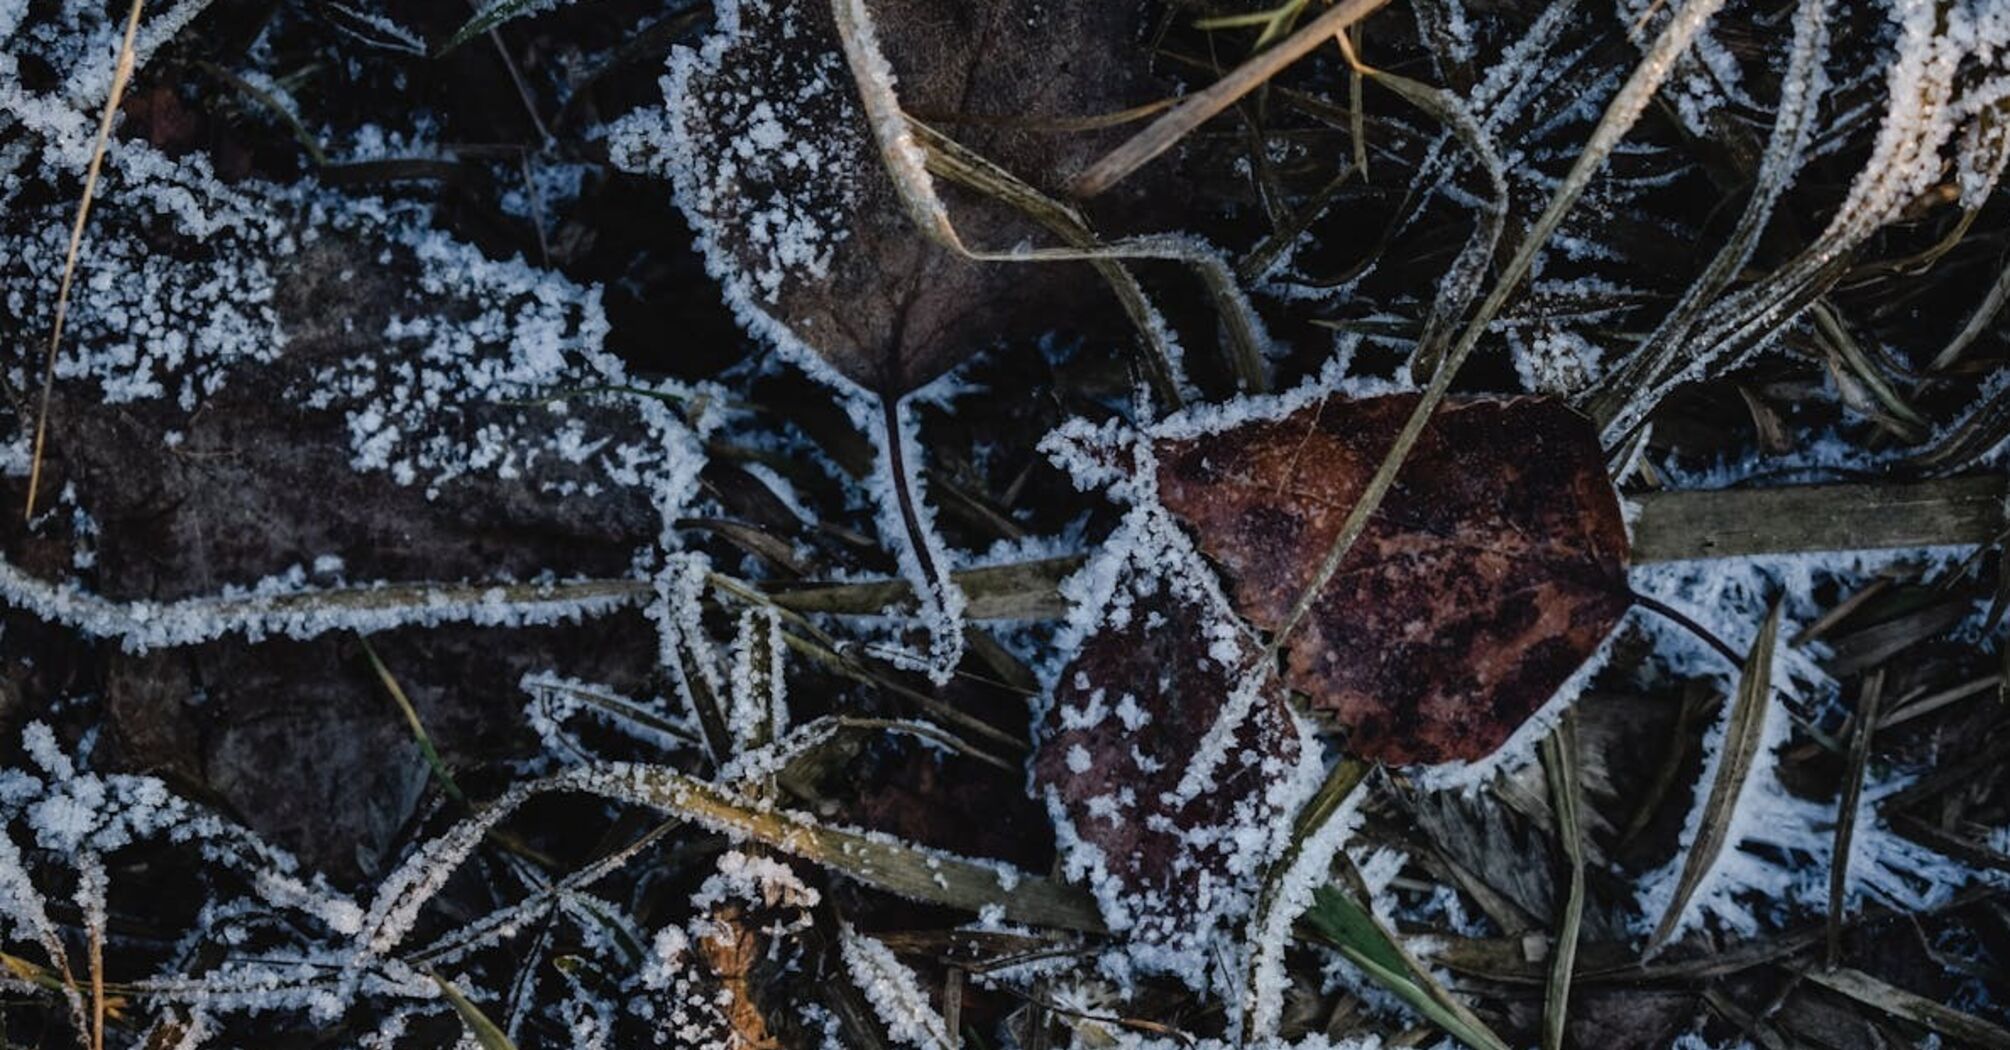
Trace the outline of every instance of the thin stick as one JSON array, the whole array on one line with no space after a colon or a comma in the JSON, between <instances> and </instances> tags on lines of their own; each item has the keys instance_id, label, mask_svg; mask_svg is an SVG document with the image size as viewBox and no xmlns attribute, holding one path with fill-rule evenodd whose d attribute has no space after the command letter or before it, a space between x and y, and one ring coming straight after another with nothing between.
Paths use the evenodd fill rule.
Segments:
<instances>
[{"instance_id":1,"label":"thin stick","mask_svg":"<svg viewBox=\"0 0 2010 1050\"><path fill-rule=\"evenodd\" d=\"M1102 193L1163 152L1211 118L1354 23L1385 4L1388 0L1345 0L1271 48L1251 58L1206 89L1183 99L1165 114L1073 179L1067 190L1076 199L1087 199Z\"/></svg>"},{"instance_id":2,"label":"thin stick","mask_svg":"<svg viewBox=\"0 0 2010 1050\"><path fill-rule=\"evenodd\" d=\"M88 168L82 196L69 242L46 360L39 405L24 518L33 519L39 485L53 385L55 364L86 223L108 145L113 120L135 67L135 41L144 0L132 0L122 43Z\"/></svg>"},{"instance_id":3,"label":"thin stick","mask_svg":"<svg viewBox=\"0 0 2010 1050\"><path fill-rule=\"evenodd\" d=\"M104 1027L106 1008L103 955L104 927L102 921L90 923L89 961L90 971L92 1018L91 1043L92 1050L104 1050ZM97 917L102 920L101 911Z\"/></svg>"}]
</instances>

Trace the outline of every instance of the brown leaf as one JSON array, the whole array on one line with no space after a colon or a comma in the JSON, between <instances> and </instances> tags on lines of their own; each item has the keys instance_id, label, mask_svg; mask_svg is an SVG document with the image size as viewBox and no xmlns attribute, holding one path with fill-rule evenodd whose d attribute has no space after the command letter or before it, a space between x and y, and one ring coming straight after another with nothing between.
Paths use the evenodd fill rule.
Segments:
<instances>
[{"instance_id":1,"label":"brown leaf","mask_svg":"<svg viewBox=\"0 0 2010 1050\"><path fill-rule=\"evenodd\" d=\"M1288 682L1350 730L1350 750L1392 764L1477 759L1496 749L1592 654L1629 605L1627 536L1591 425L1559 401L1521 397L1453 400L1430 421L1388 496L1286 646ZM1225 568L1240 612L1259 628L1277 630L1314 576L1340 525L1418 400L1414 394L1358 399L1328 398L1278 419L1250 422L1222 432L1157 441L1159 491L1162 504L1194 529L1201 548Z\"/></svg>"},{"instance_id":2,"label":"brown leaf","mask_svg":"<svg viewBox=\"0 0 2010 1050\"><path fill-rule=\"evenodd\" d=\"M729 902L716 907L711 914L712 931L696 940L699 954L724 991L722 1008L731 1032L729 1046L739 1050L774 1050L780 1045L770 1033L764 1015L754 1000L750 980L764 947L758 934L748 925L744 911L738 904Z\"/></svg>"},{"instance_id":3,"label":"brown leaf","mask_svg":"<svg viewBox=\"0 0 2010 1050\"><path fill-rule=\"evenodd\" d=\"M1282 789L1299 773L1303 743L1276 677L1249 675L1261 648L1234 620L1219 592L1197 572L1179 572L1180 555L1161 552L1124 560L1114 596L1097 608L1100 628L1087 636L1057 679L1033 767L1033 783L1048 797L1072 872L1086 873L1111 927L1152 943L1181 942L1206 931L1217 916L1231 917L1243 911L1288 819L1292 791Z\"/></svg>"},{"instance_id":4,"label":"brown leaf","mask_svg":"<svg viewBox=\"0 0 2010 1050\"><path fill-rule=\"evenodd\" d=\"M720 34L672 60L667 156L652 157L647 132L621 140L617 152L629 166L669 171L709 260L745 322L782 342L799 341L849 379L884 395L913 390L1014 331L1040 330L1105 292L1085 262L1021 264L972 261L930 240L915 225L881 159L842 51L829 1L740 0L719 4ZM1107 113L1167 94L1145 72L1130 0L1037 4L1016 0L869 0L903 109L1036 186L1057 187L1121 135L1029 128L1028 123ZM940 185L962 241L980 251L1054 240L1006 205Z\"/></svg>"}]
</instances>

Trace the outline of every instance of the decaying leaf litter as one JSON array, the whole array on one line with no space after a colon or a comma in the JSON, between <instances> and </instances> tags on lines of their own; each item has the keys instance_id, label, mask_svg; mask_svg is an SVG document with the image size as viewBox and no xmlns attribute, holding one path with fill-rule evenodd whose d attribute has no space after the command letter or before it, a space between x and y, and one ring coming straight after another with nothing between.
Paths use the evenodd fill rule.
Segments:
<instances>
[{"instance_id":1,"label":"decaying leaf litter","mask_svg":"<svg viewBox=\"0 0 2010 1050\"><path fill-rule=\"evenodd\" d=\"M498 4L417 14L389 6L174 3L148 7L125 49L121 6L0 2L0 200L5 200L10 496L41 471L35 516L6 524L6 791L7 1037L89 1045L1408 1045L1765 1046L2004 1042L2002 728L2003 169L2010 27L1994 3L1199 4L896 1ZM130 64L73 273L64 261L107 96ZM74 281L38 458L36 395L63 281Z\"/></svg>"}]
</instances>

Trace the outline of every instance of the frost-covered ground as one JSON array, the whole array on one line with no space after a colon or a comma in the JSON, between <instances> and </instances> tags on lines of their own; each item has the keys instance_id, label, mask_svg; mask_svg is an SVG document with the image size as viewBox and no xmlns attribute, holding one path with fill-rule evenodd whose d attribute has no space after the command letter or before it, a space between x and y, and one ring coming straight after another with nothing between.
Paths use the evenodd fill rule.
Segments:
<instances>
[{"instance_id":1,"label":"frost-covered ground","mask_svg":"<svg viewBox=\"0 0 2010 1050\"><path fill-rule=\"evenodd\" d=\"M1642 1047L2010 1045L2003 444L2010 435L2010 271L2010 5L1998 0L1326 1L1322 0L542 0L450 5L0 2L0 1014L7 1045L194 1046ZM1139 131L1178 123L1265 55L1288 55L1148 157L1107 161Z\"/></svg>"}]
</instances>

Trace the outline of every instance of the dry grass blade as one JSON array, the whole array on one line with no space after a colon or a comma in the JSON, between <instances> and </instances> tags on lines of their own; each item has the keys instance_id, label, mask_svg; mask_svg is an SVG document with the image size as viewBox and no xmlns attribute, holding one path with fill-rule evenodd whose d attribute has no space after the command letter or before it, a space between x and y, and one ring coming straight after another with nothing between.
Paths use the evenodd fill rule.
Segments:
<instances>
[{"instance_id":1,"label":"dry grass blade","mask_svg":"<svg viewBox=\"0 0 2010 1050\"><path fill-rule=\"evenodd\" d=\"M1633 497L1640 509L1634 524L1632 559L1639 565L1692 559L1831 550L1864 550L1987 543L2002 531L2006 484L2001 477L1982 476L1913 483L1858 483L1771 488L1650 492ZM1068 608L1057 592L1058 584L1084 564L1078 555L957 570L950 575L969 600L965 614L976 620L1046 619L1064 615ZM892 578L864 582L780 584L764 598L783 609L801 613L876 615L913 599L909 582Z\"/></svg>"},{"instance_id":2,"label":"dry grass blade","mask_svg":"<svg viewBox=\"0 0 2010 1050\"><path fill-rule=\"evenodd\" d=\"M1882 549L1989 542L2003 529L2005 482L1999 477L1973 477L1916 483L1878 483L1655 493L1637 496L1640 509L1634 539L1635 560L1640 563L1811 550Z\"/></svg>"},{"instance_id":3,"label":"dry grass blade","mask_svg":"<svg viewBox=\"0 0 2010 1050\"><path fill-rule=\"evenodd\" d=\"M931 150L939 167L956 169L955 177L1024 211L1044 224L1066 226L1070 212L997 167L911 119L903 110L888 80L876 73L887 65L875 38L873 22L863 0L832 0L840 40L887 172L902 203L920 232L941 246L970 260L988 262L1048 262L1148 258L1182 262L1194 267L1217 296L1229 295L1233 309L1252 319L1255 311L1235 288L1232 272L1218 255L1194 239L1175 236L1138 237L1102 246L997 251L974 248L963 241L933 183L929 169Z\"/></svg>"},{"instance_id":4,"label":"dry grass blade","mask_svg":"<svg viewBox=\"0 0 2010 1050\"><path fill-rule=\"evenodd\" d=\"M1722 850L1728 845L1730 822L1760 748L1771 703L1773 658L1781 617L1781 607L1774 605L1752 645L1727 720L1720 753L1694 841L1690 844L1673 894L1646 947L1644 957L1652 957L1676 930L1705 877L1713 870Z\"/></svg>"},{"instance_id":5,"label":"dry grass blade","mask_svg":"<svg viewBox=\"0 0 2010 1050\"><path fill-rule=\"evenodd\" d=\"M1080 568L1084 561L1079 555L953 571L952 578L968 599L966 614L974 619L1044 619L1066 614L1067 606L1056 590L1058 583ZM892 606L912 601L912 586L904 580L889 579L875 582L816 585L771 591L767 597L781 608L804 613L877 614Z\"/></svg>"},{"instance_id":6,"label":"dry grass blade","mask_svg":"<svg viewBox=\"0 0 2010 1050\"><path fill-rule=\"evenodd\" d=\"M90 1045L93 1050L104 1050L104 1026L106 1015L106 1003L103 948L104 937L103 914L101 909L92 908L92 920L89 924L89 958L91 1001L91 1022Z\"/></svg>"},{"instance_id":7,"label":"dry grass blade","mask_svg":"<svg viewBox=\"0 0 2010 1050\"><path fill-rule=\"evenodd\" d=\"M429 975L439 988L443 996L459 1016L467 1033L482 1050L515 1050L515 1046L506 1033L489 1018L451 982L436 975Z\"/></svg>"},{"instance_id":8,"label":"dry grass blade","mask_svg":"<svg viewBox=\"0 0 2010 1050\"><path fill-rule=\"evenodd\" d=\"M86 225L107 149L113 121L133 72L136 60L135 44L144 0L132 0L120 50L86 174L82 195L70 237L55 309L39 400L24 518L32 520L37 501L55 373L55 365Z\"/></svg>"},{"instance_id":9,"label":"dry grass blade","mask_svg":"<svg viewBox=\"0 0 2010 1050\"><path fill-rule=\"evenodd\" d=\"M1854 337L1834 307L1824 300L1816 299L1809 309L1818 333L1837 354L1853 379L1867 389L1880 407L1864 405L1865 414L1874 416L1903 441L1916 443L1928 434L1927 420L1898 394Z\"/></svg>"},{"instance_id":10,"label":"dry grass blade","mask_svg":"<svg viewBox=\"0 0 2010 1050\"><path fill-rule=\"evenodd\" d=\"M1877 669L1866 676L1853 717L1856 728L1851 744L1843 791L1839 805L1831 863L1826 932L1827 963L1832 968L1839 964L1851 849L1873 736L1878 727L1885 672Z\"/></svg>"},{"instance_id":11,"label":"dry grass blade","mask_svg":"<svg viewBox=\"0 0 2010 1050\"><path fill-rule=\"evenodd\" d=\"M547 782L547 788L568 788L665 810L721 832L746 836L879 889L916 900L976 912L997 904L1008 923L1099 933L1104 927L1094 899L1084 889L1021 872L1004 864L978 861L917 847L883 835L823 825L806 816L747 802L731 791L659 766L614 765L580 768Z\"/></svg>"},{"instance_id":12,"label":"dry grass blade","mask_svg":"<svg viewBox=\"0 0 2010 1050\"><path fill-rule=\"evenodd\" d=\"M1859 970L1843 968L1825 972L1812 970L1801 975L1808 981L1888 1014L1926 1027L1929 1031L1950 1036L1977 1047L2010 1047L2010 1031L1969 1014L1945 1006L1938 1002L1892 986Z\"/></svg>"},{"instance_id":13,"label":"dry grass blade","mask_svg":"<svg viewBox=\"0 0 2010 1050\"><path fill-rule=\"evenodd\" d=\"M1003 169L911 118L910 127L928 151L927 171L1012 205L1060 237L1069 247L1095 251L1103 247L1085 219L1073 209L1050 198ZM1110 287L1149 350L1146 361L1158 393L1169 405L1178 406L1183 400L1173 348L1168 344L1166 325L1135 278L1117 259L1104 257L1089 261Z\"/></svg>"},{"instance_id":14,"label":"dry grass blade","mask_svg":"<svg viewBox=\"0 0 2010 1050\"><path fill-rule=\"evenodd\" d=\"M1934 358L1929 367L1929 371L1940 372L1952 367L1971 344L1984 333L2006 302L2010 302L2010 261L2006 261L1983 301L1976 309L1964 326Z\"/></svg>"},{"instance_id":15,"label":"dry grass blade","mask_svg":"<svg viewBox=\"0 0 2010 1050\"><path fill-rule=\"evenodd\" d=\"M1547 1050L1559 1050L1563 1046L1585 897L1585 850L1580 815L1581 797L1576 734L1572 717L1567 711L1554 730L1543 742L1543 764L1548 779L1558 834L1569 868L1569 887L1552 958L1543 1016L1543 1047Z\"/></svg>"},{"instance_id":16,"label":"dry grass blade","mask_svg":"<svg viewBox=\"0 0 2010 1050\"><path fill-rule=\"evenodd\" d=\"M1207 89L1185 97L1164 115L1077 176L1068 187L1070 195L1082 200L1101 194L1253 90L1348 27L1382 6L1388 0L1345 0L1269 49L1249 59Z\"/></svg>"}]
</instances>

